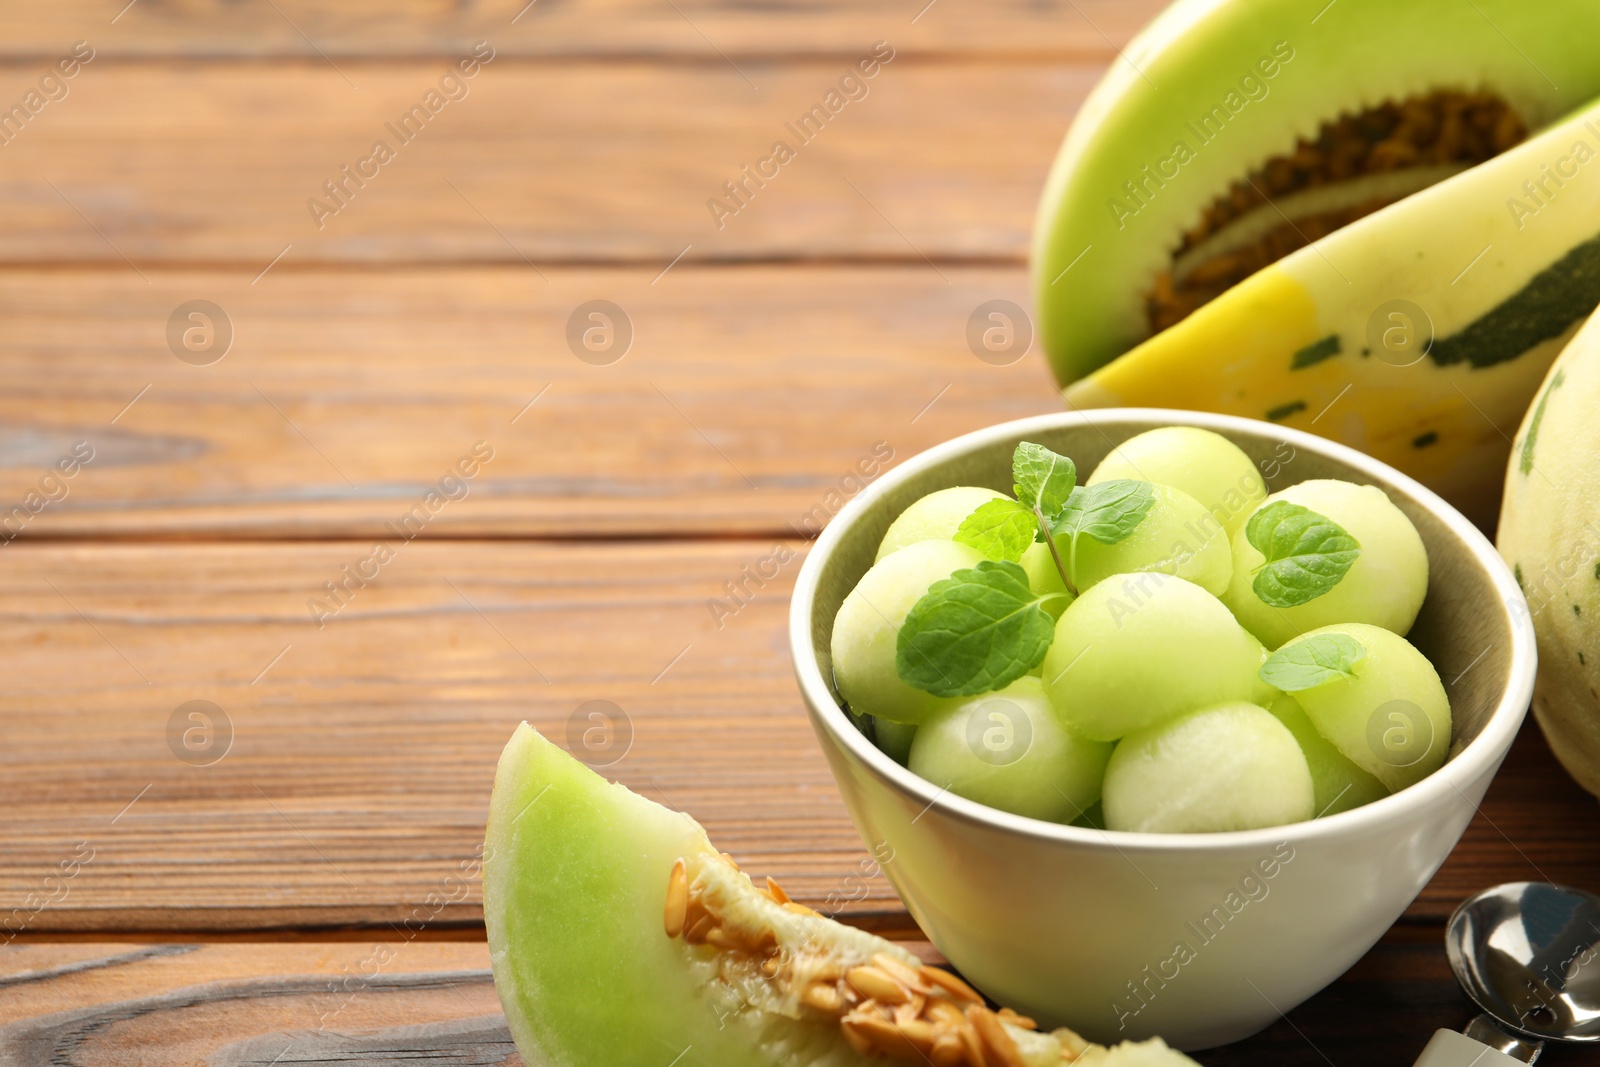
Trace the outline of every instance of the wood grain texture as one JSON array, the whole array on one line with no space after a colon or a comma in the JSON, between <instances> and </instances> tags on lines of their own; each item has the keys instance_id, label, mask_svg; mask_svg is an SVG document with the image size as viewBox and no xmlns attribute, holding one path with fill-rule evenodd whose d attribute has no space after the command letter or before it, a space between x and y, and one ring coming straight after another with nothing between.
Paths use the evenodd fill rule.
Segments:
<instances>
[{"instance_id":1,"label":"wood grain texture","mask_svg":"<svg viewBox=\"0 0 1600 1067\"><path fill-rule=\"evenodd\" d=\"M487 974L488 950L481 944L397 944L380 940L368 945L191 944L134 946L117 944L31 945L11 948L0 961L0 1063L269 1065L274 1062L393 1064L428 1062L512 1067L519 1063ZM1409 1065L1436 1027L1461 1027L1473 1010L1452 979L1438 939L1400 930L1390 934L1346 975L1275 1025L1246 1042L1196 1055L1205 1067L1281 1067L1285 1064ZM1595 1057L1553 1048L1544 1061L1553 1065L1592 1062ZM938 960L926 946L913 946L925 959Z\"/></svg>"},{"instance_id":2,"label":"wood grain texture","mask_svg":"<svg viewBox=\"0 0 1600 1067\"><path fill-rule=\"evenodd\" d=\"M1101 71L1101 64L1018 60L1002 65L896 57L807 139L787 129L831 91L850 67L845 59L748 63L749 82L731 67L655 65L637 61L520 63L502 56L462 84L465 96L451 103L437 91L451 64L443 59L398 61L339 71L305 63L187 65L91 63L79 72L66 99L46 105L0 152L0 189L16 210L0 233L0 262L97 262L136 272L181 263L226 264L247 283L283 252L279 268L309 264L637 262L650 278L673 261L870 257L925 265L928 259L1022 259L1044 176L1071 114ZM391 129L432 90L439 107L406 142ZM795 152L760 188L740 170L770 157L779 140ZM0 70L0 100L20 98L37 80L31 66ZM717 217L706 204L734 179L748 181L737 215ZM381 140L394 158L364 165L369 179L345 179L340 167L361 168ZM336 179L348 182L337 202L323 188ZM338 214L313 214L313 197Z\"/></svg>"},{"instance_id":3,"label":"wood grain texture","mask_svg":"<svg viewBox=\"0 0 1600 1067\"><path fill-rule=\"evenodd\" d=\"M65 43L88 38L105 54L120 57L301 57L310 60L452 54L488 37L509 54L532 56L613 55L689 58L724 64L721 53L733 57L849 52L883 37L919 51L1086 54L1107 57L1162 5L1156 0L997 0L981 4L950 0L896 0L866 4L837 0L809 0L779 5L743 0L681 0L672 6L639 0L587 0L581 4L551 0L350 0L334 5L308 0L138 0L117 18L126 0L71 0L32 8L16 7L0 11L0 57L53 56Z\"/></svg>"},{"instance_id":4,"label":"wood grain texture","mask_svg":"<svg viewBox=\"0 0 1600 1067\"><path fill-rule=\"evenodd\" d=\"M475 863L496 755L524 717L562 742L605 700L632 739L603 772L698 819L751 873L775 875L802 901L903 940L921 936L882 877L861 877L865 858L801 711L786 652L786 601L807 533L851 495L851 471L883 441L894 462L962 431L1058 407L1039 353L996 368L967 351L966 320L983 300L1028 302L1024 261L1037 191L1074 110L1158 0L785 0L349 0L67 0L0 10L0 109L22 98L75 40L91 42L96 57L0 151L0 628L0 1064L516 1063L489 978ZM1460 845L1405 919L1348 976L1254 1040L1199 1057L1206 1065L1409 1064L1432 1029L1471 1015L1438 950L1439 923L1461 897L1494 881L1542 877L1600 890L1594 803L1564 776L1530 723ZM189 366L169 350L168 319L182 301L221 304L236 335L220 363ZM569 349L568 318L595 298L623 306L636 336L620 363L590 366ZM405 144L387 130L479 39L496 57ZM879 39L896 57L806 144L788 130ZM396 155L318 224L306 202L387 138ZM783 138L797 155L719 221L706 203ZM796 554L733 615L710 605L777 548ZM495 449L461 500L427 495L478 440ZM94 458L68 480L48 474L82 440ZM370 581L349 580L381 539L393 553ZM386 526L409 513L425 532L408 541ZM1553 1050L1551 1065L1594 1059Z\"/></svg>"},{"instance_id":5,"label":"wood grain texture","mask_svg":"<svg viewBox=\"0 0 1600 1067\"><path fill-rule=\"evenodd\" d=\"M0 537L371 537L416 505L476 440L495 449L466 496L435 513L426 536L762 535L815 529L849 491L864 459L881 470L945 439L991 424L1060 408L1038 349L1008 367L983 363L967 348L967 320L985 300L1027 302L1024 270L918 266L677 268L654 286L648 271L547 269L548 283L524 267L351 273L275 272L252 287L247 277L194 271L155 274L148 286L129 271L0 272L0 358L7 378L0 409ZM197 298L222 306L234 330L233 349L214 366L188 366L169 351L165 329L177 306ZM598 297L618 303L633 324L633 347L608 367L583 363L568 346L567 326L579 305ZM49 499L38 483L81 440L95 457ZM37 492L38 513L11 510Z\"/></svg>"},{"instance_id":6,"label":"wood grain texture","mask_svg":"<svg viewBox=\"0 0 1600 1067\"><path fill-rule=\"evenodd\" d=\"M14 682L0 699L4 746L0 791L9 829L0 845L0 903L27 928L199 929L402 922L428 927L480 921L476 884L462 873L480 843L495 759L515 724L525 718L559 740L585 701L613 701L631 723L632 747L606 771L656 801L691 811L752 870L775 875L804 900L882 911L895 899L883 879L859 879L862 846L849 824L797 701L782 635L794 560L719 630L706 602L772 549L771 542L530 545L526 543L394 543L395 558L319 630L306 602L369 552L371 544L12 547L0 555L0 636ZM233 724L232 751L211 767L185 765L169 748L168 722L182 703L213 700ZM50 880L61 863L92 849L71 878Z\"/></svg>"},{"instance_id":7,"label":"wood grain texture","mask_svg":"<svg viewBox=\"0 0 1600 1067\"><path fill-rule=\"evenodd\" d=\"M368 543L27 546L18 542L0 554L0 732L0 808L9 813L0 851L0 921L13 930L195 930L409 923L426 930L482 921L471 864L481 836L495 759L514 725L524 718L564 742L570 721L587 728L586 701L613 701L631 727L631 747L604 771L656 801L691 812L751 872L776 876L801 901L899 930L907 922L886 880L859 876L865 848L849 823L797 699L786 648L785 613L798 555L719 628L706 604L773 546L759 541L543 544L397 542L394 559L319 630L306 602L371 550ZM1457 852L1410 912L1412 920L1440 921L1461 898L1490 882L1539 877L1600 889L1600 845L1591 831L1595 805L1560 773L1531 723ZM180 761L167 730L180 704L212 700L232 724L232 750L210 767Z\"/></svg>"},{"instance_id":8,"label":"wood grain texture","mask_svg":"<svg viewBox=\"0 0 1600 1067\"><path fill-rule=\"evenodd\" d=\"M486 945L379 942L328 946L170 944L145 946L109 945L13 946L0 960L0 1063L267 1065L273 1063L412 1063L420 1056L451 1065L518 1063L489 975Z\"/></svg>"}]
</instances>

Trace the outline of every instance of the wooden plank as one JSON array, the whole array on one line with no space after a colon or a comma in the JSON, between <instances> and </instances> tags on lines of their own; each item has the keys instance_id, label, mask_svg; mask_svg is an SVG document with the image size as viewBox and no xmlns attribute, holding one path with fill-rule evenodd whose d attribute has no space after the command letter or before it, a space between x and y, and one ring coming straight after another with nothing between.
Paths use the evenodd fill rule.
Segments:
<instances>
[{"instance_id":1,"label":"wooden plank","mask_svg":"<svg viewBox=\"0 0 1600 1067\"><path fill-rule=\"evenodd\" d=\"M410 921L425 928L480 920L472 872L498 749L523 717L558 739L589 700L614 701L631 722L632 747L607 771L659 802L693 811L727 849L811 902L855 893L861 852L796 699L781 634L794 563L718 630L706 602L772 549L770 542L538 545L509 543L395 544L395 558L319 630L307 601L369 553L370 544L10 547L0 559L0 645L16 680L0 698L4 734L0 794L8 825L0 849L0 903L28 929L211 929ZM232 750L214 766L191 766L175 756L167 731L178 707L198 698L216 703L233 726ZM866 908L884 910L893 893L879 877Z\"/></svg>"},{"instance_id":2,"label":"wooden plank","mask_svg":"<svg viewBox=\"0 0 1600 1067\"><path fill-rule=\"evenodd\" d=\"M409 1064L421 1060L466 1065L518 1064L487 970L486 945L382 941L367 944L16 945L0 957L0 1063L100 1063L264 1065L274 1062ZM1279 1067L1286 1063L1409 1065L1436 1027L1461 1027L1474 1011L1451 977L1437 938L1399 929L1333 985L1263 1033L1236 1045L1197 1055L1209 1067ZM1587 1062L1570 1052L1558 1062Z\"/></svg>"},{"instance_id":3,"label":"wooden plank","mask_svg":"<svg viewBox=\"0 0 1600 1067\"><path fill-rule=\"evenodd\" d=\"M859 878L865 851L844 812L793 688L784 622L796 558L719 628L707 606L731 578L772 551L770 542L574 544L475 542L401 544L380 575L319 629L306 601L369 551L366 542L221 545L13 545L0 555L0 728L0 809L8 814L0 851L0 922L30 934L76 930L214 930L402 922L432 931L481 921L472 869L497 754L514 725L524 717L559 740L592 699L614 702L631 725L632 747L605 772L654 799L693 813L750 872L777 877L802 901L881 927L905 930L905 917L885 880ZM1593 890L1600 886L1600 843L1592 833L1593 802L1560 773L1531 722L1461 846L1410 913L1412 920L1441 921L1461 898L1495 881L1545 877ZM168 727L192 725L178 708L195 699L215 702L233 728L231 750L209 767L180 759Z\"/></svg>"},{"instance_id":4,"label":"wooden plank","mask_svg":"<svg viewBox=\"0 0 1600 1067\"><path fill-rule=\"evenodd\" d=\"M349 0L334 6L307 0L193 0L180 4L111 2L107 0L68 0L32 9L0 10L0 57L47 57L76 39L90 39L104 55L119 57L303 57L309 60L456 54L487 38L508 54L532 56L623 55L696 58L722 64L729 57L823 53L847 54L882 38L921 52L1049 53L1109 55L1162 6L1160 0L996 0L983 4L905 0L867 5L839 0L810 0L778 6L747 0L685 0L670 6L639 0L594 0L578 5L502 0L463 4L448 0Z\"/></svg>"},{"instance_id":5,"label":"wooden plank","mask_svg":"<svg viewBox=\"0 0 1600 1067\"><path fill-rule=\"evenodd\" d=\"M1004 64L895 58L808 133L787 128L825 101L850 66L844 59L748 63L750 82L729 66L604 62L520 63L503 56L460 83L454 103L437 93L450 64L437 58L364 65L346 72L303 62L203 65L91 63L79 72L66 99L46 105L0 152L0 194L10 209L0 236L0 262L95 262L145 274L166 263L226 264L228 280L246 284L282 254L276 270L315 263L636 262L649 280L682 253L681 266L710 260L869 257L926 265L926 259L1022 259L1044 175L1074 110L1100 72L1101 64L1018 60ZM37 72L25 64L0 70L0 100L19 98L33 86ZM398 125L431 91L438 110L411 133ZM723 188L736 179L746 183L737 202ZM768 180L746 178L745 166L765 168ZM323 188L336 180L346 183L337 200ZM714 213L707 203L720 195L728 213ZM794 155L773 163L780 140Z\"/></svg>"},{"instance_id":6,"label":"wooden plank","mask_svg":"<svg viewBox=\"0 0 1600 1067\"><path fill-rule=\"evenodd\" d=\"M1596 802L1561 768L1530 713L1477 815L1453 853L1409 914L1444 920L1465 897L1497 883L1517 881L1552 881L1600 893L1600 844L1592 831L1597 817Z\"/></svg>"},{"instance_id":7,"label":"wooden plank","mask_svg":"<svg viewBox=\"0 0 1600 1067\"><path fill-rule=\"evenodd\" d=\"M247 277L188 272L154 274L149 286L129 271L0 272L0 356L7 378L0 404L0 530L25 537L180 536L373 537L414 507L477 440L495 451L462 498L432 515L426 536L768 534L815 529L849 492L862 462L877 471L955 435L1009 419L1060 409L1047 368L1036 349L1011 366L985 364L967 347L967 321L980 304L997 298L1027 304L1025 272L1019 268L932 268L680 267L652 286L650 271L547 269L548 283L524 267L351 273L274 272L253 287ZM176 308L195 298L218 303L232 327L233 349L214 366L189 366L170 352L164 332ZM567 346L568 323L581 303L603 297L624 307L635 337L626 357L606 367L586 364ZM75 477L39 487L47 472L82 440L95 456Z\"/></svg>"},{"instance_id":8,"label":"wooden plank","mask_svg":"<svg viewBox=\"0 0 1600 1067\"><path fill-rule=\"evenodd\" d=\"M397 941L383 944L287 945L13 945L0 959L0 1063L21 1065L45 1062L254 1065L359 1061L375 1063L413 1062L421 1055L452 1065L518 1063L489 974L486 945Z\"/></svg>"}]
</instances>

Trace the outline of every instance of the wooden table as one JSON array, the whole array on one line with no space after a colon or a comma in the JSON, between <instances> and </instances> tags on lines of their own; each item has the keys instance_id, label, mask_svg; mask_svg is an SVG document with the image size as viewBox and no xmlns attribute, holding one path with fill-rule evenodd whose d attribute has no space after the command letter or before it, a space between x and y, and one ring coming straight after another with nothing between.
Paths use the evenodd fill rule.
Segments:
<instances>
[{"instance_id":1,"label":"wooden table","mask_svg":"<svg viewBox=\"0 0 1600 1067\"><path fill-rule=\"evenodd\" d=\"M0 10L0 102L44 99L0 149L0 523L0 765L0 1064L77 1063L515 1062L488 978L478 891L451 880L479 845L496 753L521 718L560 738L585 701L612 701L631 722L632 748L609 771L643 793L692 813L748 868L821 905L864 855L803 719L783 641L792 562L732 612L711 605L778 544L803 552L806 527L874 448L901 459L960 432L1057 406L1039 353L1002 368L975 359L964 338L968 316L984 300L1026 301L1027 232L1046 167L1075 108L1156 0L927 0L774 4L685 0L349 0L62 0ZM1455 855L1392 933L1344 979L1255 1040L1201 1057L1207 1064L1408 1064L1432 1028L1469 1017L1438 947L1443 917L1469 891L1503 879L1542 878L1600 887L1595 810L1527 729ZM788 132L878 41L893 57L805 144ZM882 880L846 904L844 918L900 939L921 937ZM724 189L788 140L795 156L735 203ZM611 301L613 335L581 336L593 300ZM72 79L49 77L82 40Z\"/></svg>"}]
</instances>

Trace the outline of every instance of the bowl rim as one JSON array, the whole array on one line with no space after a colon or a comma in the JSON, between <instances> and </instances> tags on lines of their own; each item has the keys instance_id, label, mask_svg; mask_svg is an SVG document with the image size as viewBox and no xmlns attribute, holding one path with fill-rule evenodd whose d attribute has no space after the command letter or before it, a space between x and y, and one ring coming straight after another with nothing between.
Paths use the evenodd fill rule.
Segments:
<instances>
[{"instance_id":1,"label":"bowl rim","mask_svg":"<svg viewBox=\"0 0 1600 1067\"><path fill-rule=\"evenodd\" d=\"M1507 564L1486 536L1454 507L1411 477L1355 448L1303 431L1237 416L1174 409L1117 407L1052 413L1000 423L950 439L914 455L873 481L839 511L814 541L796 579L789 610L790 649L801 694L811 718L828 737L881 782L907 798L957 820L1032 839L1119 852L1162 853L1180 849L1208 852L1270 848L1292 834L1295 842L1354 835L1405 819L1412 809L1431 809L1452 797L1466 798L1471 784L1503 759L1523 722L1532 697L1537 661L1536 645L1526 601ZM955 458L1001 441L1036 432L1113 421L1149 421L1148 429L1177 425L1271 437L1344 464L1361 473L1392 483L1434 514L1468 549L1498 590L1512 639L1507 681L1495 707L1477 736L1439 769L1413 785L1361 807L1306 821L1250 830L1186 834L1099 830L1050 822L995 809L943 790L893 761L855 727L836 702L824 678L811 639L811 617L820 572L851 526L872 504L910 478Z\"/></svg>"}]
</instances>

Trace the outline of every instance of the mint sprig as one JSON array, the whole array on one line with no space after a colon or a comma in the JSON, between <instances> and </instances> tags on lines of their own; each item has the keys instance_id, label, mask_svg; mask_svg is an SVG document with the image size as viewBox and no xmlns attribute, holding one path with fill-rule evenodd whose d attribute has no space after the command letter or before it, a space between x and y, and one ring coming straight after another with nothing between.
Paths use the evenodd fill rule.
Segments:
<instances>
[{"instance_id":1,"label":"mint sprig","mask_svg":"<svg viewBox=\"0 0 1600 1067\"><path fill-rule=\"evenodd\" d=\"M1017 561L1035 540L1038 530L1034 513L1015 500L999 498L984 503L963 521L954 536L954 540L977 549L990 559L998 561Z\"/></svg>"},{"instance_id":2,"label":"mint sprig","mask_svg":"<svg viewBox=\"0 0 1600 1067\"><path fill-rule=\"evenodd\" d=\"M1275 652L1263 663L1258 672L1261 680L1285 692L1297 692L1313 688L1337 679L1355 677L1357 667L1366 657L1367 651L1361 643L1351 636L1335 633L1323 633L1299 639Z\"/></svg>"},{"instance_id":3,"label":"mint sprig","mask_svg":"<svg viewBox=\"0 0 1600 1067\"><path fill-rule=\"evenodd\" d=\"M1001 689L1040 664L1053 638L1056 614L1045 606L1067 598L1065 594L1034 595L1025 570L1017 562L1036 540L1045 543L1067 589L1076 591L1069 566L1060 558L1062 545L1073 555L1080 535L1111 545L1131 534L1150 510L1154 499L1150 484L1125 479L1078 488L1074 461L1034 442L1021 442L1013 452L1014 499L986 501L963 520L953 538L990 558L934 584L909 612L896 637L896 671L904 682L940 697L966 696Z\"/></svg>"},{"instance_id":4,"label":"mint sprig","mask_svg":"<svg viewBox=\"0 0 1600 1067\"><path fill-rule=\"evenodd\" d=\"M985 560L933 584L926 595L913 606L897 636L896 669L902 681L940 697L966 696L1000 689L1028 673L1042 661L1054 635L1055 620L1042 604L1061 595L1036 596L1029 587L1025 570L1016 562Z\"/></svg>"},{"instance_id":5,"label":"mint sprig","mask_svg":"<svg viewBox=\"0 0 1600 1067\"><path fill-rule=\"evenodd\" d=\"M1052 534L1056 520L1076 489L1076 467L1072 460L1036 443L1020 442L1014 451L1012 464L1014 488L1018 504L1030 513L1036 526L1036 539L1047 544L1053 562L1066 588L1077 593L1068 566L1064 563Z\"/></svg>"},{"instance_id":6,"label":"mint sprig","mask_svg":"<svg viewBox=\"0 0 1600 1067\"><path fill-rule=\"evenodd\" d=\"M1072 460L1036 443L1022 442L1015 449L1013 459L1013 477L1016 500L1025 508L1043 515L1047 520L1056 515L1067 502L1076 484L1076 468Z\"/></svg>"},{"instance_id":7,"label":"mint sprig","mask_svg":"<svg viewBox=\"0 0 1600 1067\"><path fill-rule=\"evenodd\" d=\"M1255 594L1267 605L1283 608L1301 605L1327 593L1339 583L1360 555L1361 546L1347 531L1325 516L1284 499L1263 506L1250 517L1245 532L1249 543L1265 556L1251 584Z\"/></svg>"},{"instance_id":8,"label":"mint sprig","mask_svg":"<svg viewBox=\"0 0 1600 1067\"><path fill-rule=\"evenodd\" d=\"M1153 505L1154 497L1150 482L1118 479L1075 488L1066 504L1053 525L1053 535L1074 537L1084 533L1103 544L1115 544L1126 538L1142 521Z\"/></svg>"},{"instance_id":9,"label":"mint sprig","mask_svg":"<svg viewBox=\"0 0 1600 1067\"><path fill-rule=\"evenodd\" d=\"M1067 555L1067 571L1076 577L1076 554L1079 537L1084 534L1103 544L1114 544L1124 539L1136 529L1153 506L1154 497L1151 485L1146 482L1118 479L1074 489L1065 506L1052 525L1052 543L1065 543ZM1069 588L1077 587L1070 581Z\"/></svg>"}]
</instances>

